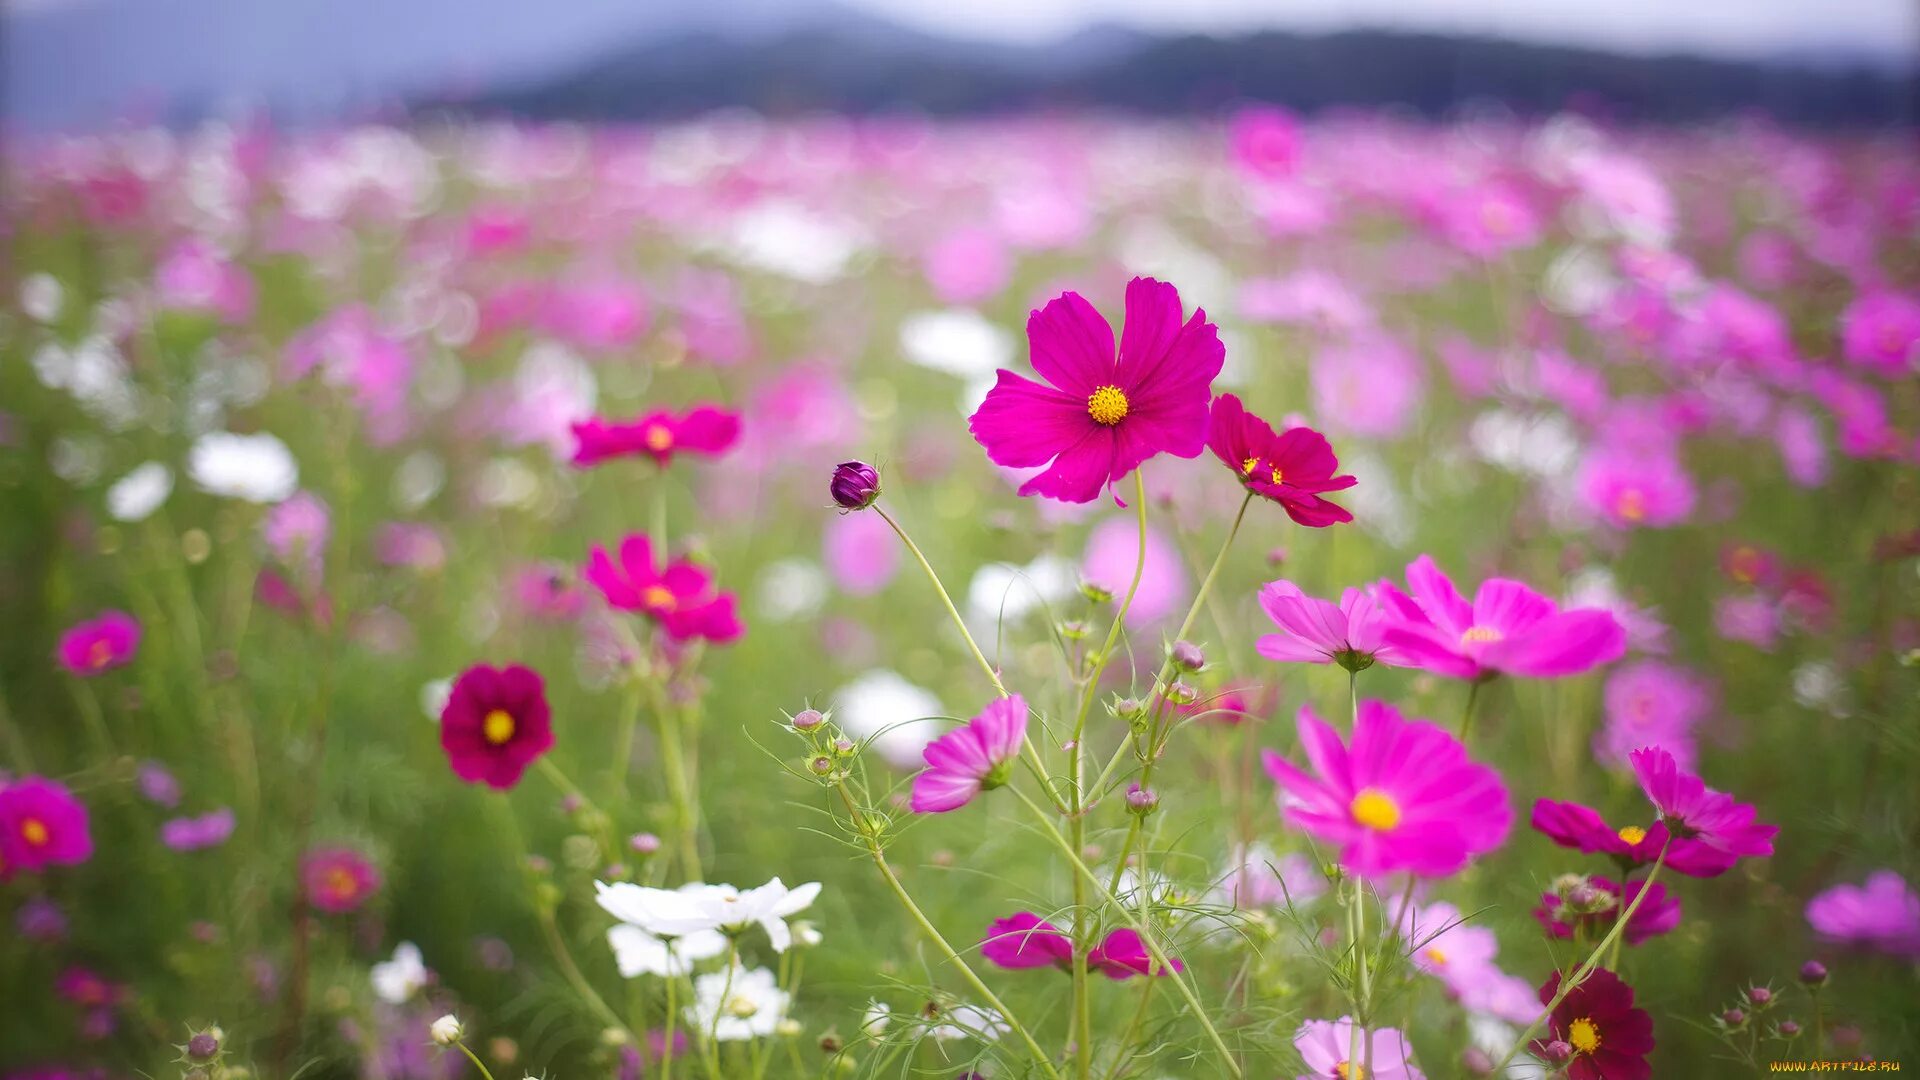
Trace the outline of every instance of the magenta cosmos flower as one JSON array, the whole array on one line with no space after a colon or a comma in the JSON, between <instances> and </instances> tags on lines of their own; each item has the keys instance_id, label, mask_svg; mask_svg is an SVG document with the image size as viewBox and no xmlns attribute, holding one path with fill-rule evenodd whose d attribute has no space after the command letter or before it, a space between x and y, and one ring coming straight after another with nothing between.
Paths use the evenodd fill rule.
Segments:
<instances>
[{"instance_id":1,"label":"magenta cosmos flower","mask_svg":"<svg viewBox=\"0 0 1920 1080\"><path fill-rule=\"evenodd\" d=\"M1293 1045L1309 1071L1296 1080L1355 1080L1364 1074L1364 1080L1424 1080L1424 1074L1412 1064L1410 1044L1402 1032L1394 1028L1380 1027L1368 1029L1366 1043L1362 1045L1362 1059L1371 1062L1371 1068L1351 1062L1349 1057L1355 1042L1355 1026L1349 1016L1336 1021L1314 1020L1305 1022L1294 1034Z\"/></svg>"},{"instance_id":2,"label":"magenta cosmos flower","mask_svg":"<svg viewBox=\"0 0 1920 1080\"><path fill-rule=\"evenodd\" d=\"M1540 799L1533 805L1531 826L1560 846L1591 854L1607 854L1625 871L1655 862L1668 836L1666 825L1657 822L1650 827L1628 825L1614 830L1597 811L1577 803ZM1725 873L1738 860L1735 856L1694 839L1675 838L1668 848L1665 865L1676 872L1693 877L1710 878Z\"/></svg>"},{"instance_id":3,"label":"magenta cosmos flower","mask_svg":"<svg viewBox=\"0 0 1920 1080\"><path fill-rule=\"evenodd\" d=\"M1281 662L1336 663L1356 673L1378 662L1396 666L1405 663L1398 649L1384 643L1383 634L1388 620L1377 601L1369 594L1356 588L1346 588L1338 605L1326 600L1307 596L1292 582L1280 579L1264 586L1259 594L1260 607L1283 633L1264 635L1256 641L1256 650L1265 658Z\"/></svg>"},{"instance_id":4,"label":"magenta cosmos flower","mask_svg":"<svg viewBox=\"0 0 1920 1080\"><path fill-rule=\"evenodd\" d=\"M1295 523L1314 528L1353 521L1350 511L1320 497L1324 493L1348 489L1358 483L1353 475L1335 475L1339 462L1325 436L1307 427L1292 427L1277 435L1266 421L1246 411L1237 396L1225 393L1213 399L1206 445L1228 467L1247 490L1281 506Z\"/></svg>"},{"instance_id":5,"label":"magenta cosmos flower","mask_svg":"<svg viewBox=\"0 0 1920 1080\"><path fill-rule=\"evenodd\" d=\"M1606 935L1622 911L1639 903L1622 934L1627 945L1637 945L1650 938L1668 933L1678 926L1683 916L1680 901L1663 883L1654 882L1644 902L1637 899L1646 886L1644 881L1628 882L1623 896L1621 884L1603 876L1595 875L1574 888L1591 890L1593 903L1582 906L1569 902L1573 897L1556 892L1542 893L1540 906L1533 910L1534 917L1551 938L1572 939L1576 928L1584 929L1592 941Z\"/></svg>"},{"instance_id":6,"label":"magenta cosmos flower","mask_svg":"<svg viewBox=\"0 0 1920 1080\"><path fill-rule=\"evenodd\" d=\"M619 544L617 564L603 546L594 546L584 577L601 591L607 602L616 609L638 612L657 622L668 637L678 642L700 638L719 644L734 641L744 633L733 594L718 592L710 572L686 559L676 560L662 568L656 564L650 538L643 534L631 534Z\"/></svg>"},{"instance_id":7,"label":"magenta cosmos flower","mask_svg":"<svg viewBox=\"0 0 1920 1080\"><path fill-rule=\"evenodd\" d=\"M484 664L470 667L456 679L441 715L441 743L455 774L467 782L482 782L500 791L516 786L526 768L554 745L550 712L541 675L519 664L498 669Z\"/></svg>"},{"instance_id":8,"label":"magenta cosmos flower","mask_svg":"<svg viewBox=\"0 0 1920 1080\"><path fill-rule=\"evenodd\" d=\"M1209 388L1225 357L1216 329L1199 309L1183 324L1181 302L1174 286L1149 278L1134 278L1127 287L1125 323L1117 354L1111 327L1082 295L1068 291L1029 316L1030 361L1047 386L1003 369L981 407L970 417L970 430L995 464L1013 468L1047 467L1020 487L1020 495L1038 495L1070 502L1088 502L1157 453L1194 458L1205 445Z\"/></svg>"},{"instance_id":9,"label":"magenta cosmos flower","mask_svg":"<svg viewBox=\"0 0 1920 1080\"><path fill-rule=\"evenodd\" d=\"M1340 846L1339 862L1353 873L1369 877L1404 871L1431 878L1456 873L1473 857L1499 847L1512 823L1507 791L1495 769L1471 761L1460 741L1430 722L1405 720L1391 705L1378 701L1360 702L1351 748L1343 744L1337 732L1303 706L1297 720L1300 743L1314 773L1299 769L1271 750L1262 754L1267 770L1281 788L1284 818L1319 840Z\"/></svg>"},{"instance_id":10,"label":"magenta cosmos flower","mask_svg":"<svg viewBox=\"0 0 1920 1080\"><path fill-rule=\"evenodd\" d=\"M1814 930L1830 940L1860 944L1890 955L1920 959L1920 898L1900 875L1888 869L1872 873L1863 885L1840 884L1818 894L1808 903L1805 916Z\"/></svg>"},{"instance_id":11,"label":"magenta cosmos flower","mask_svg":"<svg viewBox=\"0 0 1920 1080\"><path fill-rule=\"evenodd\" d=\"M1712 710L1715 698L1710 684L1684 668L1656 660L1640 660L1622 666L1608 676L1604 690L1607 725L1595 736L1593 747L1596 759L1610 766L1625 766L1628 752L1640 746L1660 745L1672 752L1683 769L1694 767L1694 729Z\"/></svg>"},{"instance_id":12,"label":"magenta cosmos flower","mask_svg":"<svg viewBox=\"0 0 1920 1080\"><path fill-rule=\"evenodd\" d=\"M992 922L980 946L983 957L998 967L1010 970L1052 967L1068 972L1073 967L1073 947L1070 935L1030 912L1019 912ZM1088 968L1117 981L1139 975L1163 976L1169 972L1155 963L1140 936L1132 929L1120 929L1110 933L1087 953ZM1170 957L1171 970L1177 972L1185 970L1180 959Z\"/></svg>"},{"instance_id":13,"label":"magenta cosmos flower","mask_svg":"<svg viewBox=\"0 0 1920 1080\"><path fill-rule=\"evenodd\" d=\"M137 649L141 635L140 625L132 616L118 610L110 610L93 619L75 625L62 636L58 649L58 656L63 666L74 675L89 677L124 665L131 661Z\"/></svg>"},{"instance_id":14,"label":"magenta cosmos flower","mask_svg":"<svg viewBox=\"0 0 1920 1080\"><path fill-rule=\"evenodd\" d=\"M926 767L913 781L910 805L916 813L939 813L960 809L981 792L1004 785L1025 740L1027 725L1027 706L1018 694L995 700L963 727L950 732L929 743L922 752Z\"/></svg>"},{"instance_id":15,"label":"magenta cosmos flower","mask_svg":"<svg viewBox=\"0 0 1920 1080\"><path fill-rule=\"evenodd\" d=\"M1877 290L1867 292L1852 302L1841 317L1841 333L1844 355L1854 365L1870 369L1891 378L1908 373L1920 356L1920 300L1892 292Z\"/></svg>"},{"instance_id":16,"label":"magenta cosmos flower","mask_svg":"<svg viewBox=\"0 0 1920 1080\"><path fill-rule=\"evenodd\" d=\"M1711 848L1737 857L1770 856L1773 852L1772 840L1779 826L1757 823L1755 806L1739 802L1730 795L1707 788L1702 779L1679 768L1672 755L1660 747L1645 747L1630 753L1630 764L1644 792L1662 816L1663 822L1676 838L1696 839Z\"/></svg>"},{"instance_id":17,"label":"magenta cosmos flower","mask_svg":"<svg viewBox=\"0 0 1920 1080\"><path fill-rule=\"evenodd\" d=\"M325 913L340 914L356 910L377 891L381 883L379 874L370 861L356 849L343 847L327 847L311 850L303 861L301 871L302 884L309 903Z\"/></svg>"},{"instance_id":18,"label":"magenta cosmos flower","mask_svg":"<svg viewBox=\"0 0 1920 1080\"><path fill-rule=\"evenodd\" d=\"M29 776L0 789L0 881L17 871L39 871L50 865L74 865L86 862L93 853L88 811L63 784L37 776Z\"/></svg>"},{"instance_id":19,"label":"magenta cosmos flower","mask_svg":"<svg viewBox=\"0 0 1920 1080\"><path fill-rule=\"evenodd\" d=\"M1379 596L1391 620L1382 638L1401 653L1408 665L1456 678L1479 679L1502 673L1525 677L1557 677L1577 674L1619 658L1625 651L1625 630L1612 613L1595 607L1560 611L1556 603L1517 581L1495 578L1483 582L1470 605L1427 555L1422 554L1406 570L1411 598L1387 581L1379 585Z\"/></svg>"},{"instance_id":20,"label":"magenta cosmos flower","mask_svg":"<svg viewBox=\"0 0 1920 1080\"><path fill-rule=\"evenodd\" d=\"M713 406L699 406L681 415L661 409L628 421L609 421L597 417L571 425L577 443L572 463L584 468L618 457L646 455L662 468L670 464L676 453L693 453L716 457L734 446L741 432L740 414Z\"/></svg>"},{"instance_id":21,"label":"magenta cosmos flower","mask_svg":"<svg viewBox=\"0 0 1920 1080\"><path fill-rule=\"evenodd\" d=\"M1649 1080L1651 1070L1646 1059L1655 1047L1651 1015L1634 1006L1634 992L1610 970L1599 968L1569 994L1549 1016L1547 1035L1529 1045L1535 1055L1545 1057L1548 1042L1564 1042L1574 1054L1564 1073L1568 1080ZM1543 1005L1552 1001L1559 991L1562 976L1557 970L1539 990L1538 999Z\"/></svg>"}]
</instances>

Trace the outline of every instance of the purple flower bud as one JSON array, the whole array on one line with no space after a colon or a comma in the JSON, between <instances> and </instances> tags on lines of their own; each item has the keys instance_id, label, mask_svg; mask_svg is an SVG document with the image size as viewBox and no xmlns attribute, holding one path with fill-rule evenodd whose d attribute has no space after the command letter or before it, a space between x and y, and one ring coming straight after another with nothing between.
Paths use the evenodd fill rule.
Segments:
<instances>
[{"instance_id":1,"label":"purple flower bud","mask_svg":"<svg viewBox=\"0 0 1920 1080\"><path fill-rule=\"evenodd\" d=\"M1799 973L1799 978L1802 983L1811 987L1823 986L1828 981L1828 971L1824 964L1816 960L1810 960L1803 965Z\"/></svg>"},{"instance_id":2,"label":"purple flower bud","mask_svg":"<svg viewBox=\"0 0 1920 1080\"><path fill-rule=\"evenodd\" d=\"M1552 1064L1559 1064L1570 1060L1574 1055L1574 1047L1565 1040L1555 1039L1546 1043L1542 1049L1545 1060Z\"/></svg>"},{"instance_id":3,"label":"purple flower bud","mask_svg":"<svg viewBox=\"0 0 1920 1080\"><path fill-rule=\"evenodd\" d=\"M826 718L820 711L812 709L806 709L792 717L790 722L794 730L802 732L811 731L819 727L824 723Z\"/></svg>"},{"instance_id":4,"label":"purple flower bud","mask_svg":"<svg viewBox=\"0 0 1920 1080\"><path fill-rule=\"evenodd\" d=\"M1766 987L1754 987L1749 989L1747 997L1753 1005L1765 1005L1772 1001L1773 995L1771 990Z\"/></svg>"},{"instance_id":5,"label":"purple flower bud","mask_svg":"<svg viewBox=\"0 0 1920 1080\"><path fill-rule=\"evenodd\" d=\"M1738 1008L1731 1008L1724 1011L1720 1016L1721 1021L1729 1027L1738 1027L1744 1025L1747 1018L1745 1012Z\"/></svg>"},{"instance_id":6,"label":"purple flower bud","mask_svg":"<svg viewBox=\"0 0 1920 1080\"><path fill-rule=\"evenodd\" d=\"M844 510L853 511L864 509L872 504L879 496L881 491L879 475L873 467L861 461L848 461L835 466L830 485L830 492L836 504Z\"/></svg>"},{"instance_id":7,"label":"purple flower bud","mask_svg":"<svg viewBox=\"0 0 1920 1080\"><path fill-rule=\"evenodd\" d=\"M1189 641L1176 641L1172 648L1171 657L1176 666L1183 670L1191 672L1197 671L1205 666L1205 655L1199 647Z\"/></svg>"},{"instance_id":8,"label":"purple flower bud","mask_svg":"<svg viewBox=\"0 0 1920 1080\"><path fill-rule=\"evenodd\" d=\"M633 835L629 841L630 849L637 853L644 856L653 854L658 851L661 845L661 840L656 834L644 832Z\"/></svg>"},{"instance_id":9,"label":"purple flower bud","mask_svg":"<svg viewBox=\"0 0 1920 1080\"><path fill-rule=\"evenodd\" d=\"M1461 1059L1462 1066L1471 1076L1488 1076L1492 1074L1496 1063L1488 1054L1476 1047L1469 1046L1462 1052Z\"/></svg>"},{"instance_id":10,"label":"purple flower bud","mask_svg":"<svg viewBox=\"0 0 1920 1080\"><path fill-rule=\"evenodd\" d=\"M217 1055L220 1049L219 1042L211 1032L201 1032L192 1035L187 1046L187 1054L193 1061L208 1061Z\"/></svg>"},{"instance_id":11,"label":"purple flower bud","mask_svg":"<svg viewBox=\"0 0 1920 1080\"><path fill-rule=\"evenodd\" d=\"M585 805L584 799L578 795L569 793L562 798L560 806L564 813L571 814L579 812Z\"/></svg>"},{"instance_id":12,"label":"purple flower bud","mask_svg":"<svg viewBox=\"0 0 1920 1080\"><path fill-rule=\"evenodd\" d=\"M1796 1022L1792 1020L1784 1020L1778 1025L1778 1029L1781 1035L1791 1038L1797 1036L1801 1030L1801 1026Z\"/></svg>"},{"instance_id":13,"label":"purple flower bud","mask_svg":"<svg viewBox=\"0 0 1920 1080\"><path fill-rule=\"evenodd\" d=\"M1158 794L1154 790L1142 788L1137 782L1131 784L1126 795L1126 800L1130 808L1137 813L1144 814L1152 811L1157 807L1159 800Z\"/></svg>"}]
</instances>

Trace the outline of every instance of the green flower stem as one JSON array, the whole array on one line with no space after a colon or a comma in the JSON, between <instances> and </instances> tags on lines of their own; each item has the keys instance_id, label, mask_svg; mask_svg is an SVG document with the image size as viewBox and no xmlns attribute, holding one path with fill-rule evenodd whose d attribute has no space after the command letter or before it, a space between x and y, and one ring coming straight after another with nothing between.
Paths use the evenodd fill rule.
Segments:
<instances>
[{"instance_id":1,"label":"green flower stem","mask_svg":"<svg viewBox=\"0 0 1920 1080\"><path fill-rule=\"evenodd\" d=\"M494 1080L493 1076L486 1066L463 1041L457 1041L453 1044L470 1060L479 1071L485 1080Z\"/></svg>"},{"instance_id":2,"label":"green flower stem","mask_svg":"<svg viewBox=\"0 0 1920 1080\"><path fill-rule=\"evenodd\" d=\"M1242 1076L1242 1071L1192 989L1181 974L1175 971L1169 958L1145 921L1120 901L1088 867L1055 826L1046 811L1018 788L1010 788L1033 813L1045 832L1067 858L1077 873L1099 890L1101 899L1120 914L1124 922L1139 935L1154 962L1164 974L1160 976L1172 982L1220 1055L1230 1075L1237 1078Z\"/></svg>"},{"instance_id":3,"label":"green flower stem","mask_svg":"<svg viewBox=\"0 0 1920 1080\"><path fill-rule=\"evenodd\" d=\"M647 685L651 707L658 730L662 763L674 812L683 869L687 881L704 881L703 867L699 849L699 804L695 794L696 780L690 775L679 714L671 706L657 681L649 681Z\"/></svg>"},{"instance_id":4,"label":"green flower stem","mask_svg":"<svg viewBox=\"0 0 1920 1080\"><path fill-rule=\"evenodd\" d=\"M1549 1019L1552 1013L1570 993L1585 981L1599 965L1600 958L1622 934L1632 917L1650 893L1653 884L1664 864L1673 837L1671 829L1640 891L1622 913L1609 932L1572 976L1562 980L1559 990L1537 1018L1521 1033L1507 1053L1493 1071L1493 1075L1504 1075L1507 1066Z\"/></svg>"},{"instance_id":5,"label":"green flower stem","mask_svg":"<svg viewBox=\"0 0 1920 1080\"><path fill-rule=\"evenodd\" d=\"M637 1040L634 1034L596 991L582 973L560 933L552 910L541 906L538 915L543 934L565 979L576 992L608 1026L622 1033L633 1045L644 1045Z\"/></svg>"},{"instance_id":6,"label":"green flower stem","mask_svg":"<svg viewBox=\"0 0 1920 1080\"><path fill-rule=\"evenodd\" d=\"M1476 678L1471 681L1469 691L1463 711L1459 734L1460 741L1465 744L1470 733L1475 716L1475 707L1480 689L1484 682L1489 681L1485 678Z\"/></svg>"},{"instance_id":7,"label":"green flower stem","mask_svg":"<svg viewBox=\"0 0 1920 1080\"><path fill-rule=\"evenodd\" d=\"M982 980L941 934L911 897L885 858L884 850L870 831L863 813L856 806L845 782L842 778L835 786L871 859L895 897L928 939L987 1005L999 1013L1024 1043L1036 1064L1050 1080L1062 1080L1051 1059L1035 1040L1029 1030Z\"/></svg>"}]
</instances>

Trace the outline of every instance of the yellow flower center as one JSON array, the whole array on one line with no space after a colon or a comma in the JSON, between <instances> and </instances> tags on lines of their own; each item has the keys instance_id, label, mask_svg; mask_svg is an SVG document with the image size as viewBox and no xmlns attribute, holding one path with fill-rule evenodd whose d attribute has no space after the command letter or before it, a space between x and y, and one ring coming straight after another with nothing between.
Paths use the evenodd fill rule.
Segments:
<instances>
[{"instance_id":1,"label":"yellow flower center","mask_svg":"<svg viewBox=\"0 0 1920 1080\"><path fill-rule=\"evenodd\" d=\"M673 445L673 437L671 431L663 425L653 425L648 428L644 438L646 446L651 450L657 452L663 452Z\"/></svg>"},{"instance_id":2,"label":"yellow flower center","mask_svg":"<svg viewBox=\"0 0 1920 1080\"><path fill-rule=\"evenodd\" d=\"M1630 488L1620 492L1616 498L1616 511L1620 517L1630 521L1641 521L1646 515L1645 495L1638 489Z\"/></svg>"},{"instance_id":3,"label":"yellow flower center","mask_svg":"<svg viewBox=\"0 0 1920 1080\"><path fill-rule=\"evenodd\" d=\"M325 889L330 898L336 901L343 902L357 896L359 889L359 881L351 871L343 867L336 867L328 871L325 881Z\"/></svg>"},{"instance_id":4,"label":"yellow flower center","mask_svg":"<svg viewBox=\"0 0 1920 1080\"><path fill-rule=\"evenodd\" d=\"M1647 831L1642 826L1630 825L1619 829L1617 834L1621 840L1630 845L1638 845L1646 839Z\"/></svg>"},{"instance_id":5,"label":"yellow flower center","mask_svg":"<svg viewBox=\"0 0 1920 1080\"><path fill-rule=\"evenodd\" d=\"M1117 386L1106 385L1097 388L1089 397L1087 406L1089 415L1097 423L1108 426L1118 424L1128 415L1129 405L1127 397Z\"/></svg>"},{"instance_id":6,"label":"yellow flower center","mask_svg":"<svg viewBox=\"0 0 1920 1080\"><path fill-rule=\"evenodd\" d=\"M38 818L25 818L20 825L20 834L23 840L30 846L38 848L45 845L50 840L50 833L46 825Z\"/></svg>"},{"instance_id":7,"label":"yellow flower center","mask_svg":"<svg viewBox=\"0 0 1920 1080\"><path fill-rule=\"evenodd\" d=\"M1590 1054L1598 1049L1602 1041L1597 1026L1588 1018L1580 1018L1573 1021L1568 1030L1568 1041L1579 1053Z\"/></svg>"},{"instance_id":8,"label":"yellow flower center","mask_svg":"<svg viewBox=\"0 0 1920 1080\"><path fill-rule=\"evenodd\" d=\"M727 1001L726 1010L732 1016L743 1019L753 1017L758 1011L758 1006L752 999L740 994L735 994Z\"/></svg>"},{"instance_id":9,"label":"yellow flower center","mask_svg":"<svg viewBox=\"0 0 1920 1080\"><path fill-rule=\"evenodd\" d=\"M673 593L665 587L660 585L652 585L643 590L643 599L647 606L654 608L672 610L676 605L676 599Z\"/></svg>"},{"instance_id":10,"label":"yellow flower center","mask_svg":"<svg viewBox=\"0 0 1920 1080\"><path fill-rule=\"evenodd\" d=\"M1505 637L1499 630L1482 626L1472 626L1463 632L1460 639L1463 645L1471 643L1480 644L1487 644L1501 641Z\"/></svg>"},{"instance_id":11,"label":"yellow flower center","mask_svg":"<svg viewBox=\"0 0 1920 1080\"><path fill-rule=\"evenodd\" d=\"M113 658L113 649L109 642L103 639L94 642L91 646L87 655L87 661L90 667L97 669L107 666Z\"/></svg>"},{"instance_id":12,"label":"yellow flower center","mask_svg":"<svg viewBox=\"0 0 1920 1080\"><path fill-rule=\"evenodd\" d=\"M1436 966L1444 967L1448 959L1447 954L1442 950L1436 947L1429 947L1425 952L1425 956L1430 962Z\"/></svg>"},{"instance_id":13,"label":"yellow flower center","mask_svg":"<svg viewBox=\"0 0 1920 1080\"><path fill-rule=\"evenodd\" d=\"M1250 476L1254 473L1259 463L1259 457L1247 457L1241 464L1241 469L1244 474Z\"/></svg>"},{"instance_id":14,"label":"yellow flower center","mask_svg":"<svg viewBox=\"0 0 1920 1080\"><path fill-rule=\"evenodd\" d=\"M1334 1074L1339 1080L1367 1080L1368 1073L1364 1065L1356 1064L1342 1061L1336 1064Z\"/></svg>"},{"instance_id":15,"label":"yellow flower center","mask_svg":"<svg viewBox=\"0 0 1920 1080\"><path fill-rule=\"evenodd\" d=\"M502 709L494 709L486 714L483 721L483 735L488 743L495 746L503 745L513 738L516 730L516 722L510 713Z\"/></svg>"},{"instance_id":16,"label":"yellow flower center","mask_svg":"<svg viewBox=\"0 0 1920 1080\"><path fill-rule=\"evenodd\" d=\"M1758 569L1761 559L1759 552L1751 547L1743 546L1735 549L1730 560L1733 579L1742 584L1754 584L1758 577Z\"/></svg>"},{"instance_id":17,"label":"yellow flower center","mask_svg":"<svg viewBox=\"0 0 1920 1080\"><path fill-rule=\"evenodd\" d=\"M1396 828L1402 818L1401 809L1392 797L1374 788L1367 788L1361 790L1350 803L1350 811L1355 821L1368 828L1378 831L1387 831Z\"/></svg>"}]
</instances>

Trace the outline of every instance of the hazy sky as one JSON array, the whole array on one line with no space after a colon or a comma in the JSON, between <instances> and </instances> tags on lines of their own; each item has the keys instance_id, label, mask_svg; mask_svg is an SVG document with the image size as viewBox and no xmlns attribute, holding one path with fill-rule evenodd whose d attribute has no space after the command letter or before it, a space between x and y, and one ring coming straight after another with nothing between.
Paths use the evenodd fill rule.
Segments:
<instances>
[{"instance_id":1,"label":"hazy sky","mask_svg":"<svg viewBox=\"0 0 1920 1080\"><path fill-rule=\"evenodd\" d=\"M1015 41L1044 40L1099 21L1153 29L1224 33L1262 28L1321 30L1362 25L1473 32L1641 51L1681 50L1744 55L1842 47L1884 52L1899 45L1920 53L1920 0L969 0L955 5L924 0L844 0L850 4L929 29Z\"/></svg>"}]
</instances>

